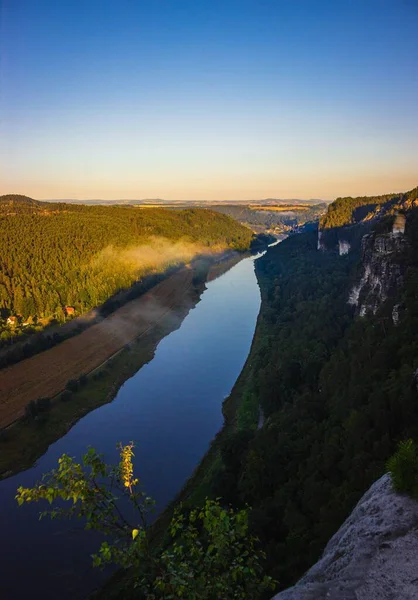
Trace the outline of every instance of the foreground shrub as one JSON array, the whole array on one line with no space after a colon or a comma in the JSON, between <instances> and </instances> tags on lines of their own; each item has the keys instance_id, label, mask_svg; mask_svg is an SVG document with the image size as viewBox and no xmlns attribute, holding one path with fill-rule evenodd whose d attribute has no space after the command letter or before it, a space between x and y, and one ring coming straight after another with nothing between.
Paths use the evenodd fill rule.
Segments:
<instances>
[{"instance_id":1,"label":"foreground shrub","mask_svg":"<svg viewBox=\"0 0 418 600\"><path fill-rule=\"evenodd\" d=\"M102 543L97 554L93 555L93 566L102 567L109 563L132 569L134 580L132 584L136 598L184 598L190 600L226 600L240 598L260 599L266 591L275 589L273 580L263 575L261 564L265 557L258 547L258 541L248 533L248 511L222 507L219 501L206 500L204 507L191 510L187 516L176 511L169 527L169 540L164 548L152 546L147 521L147 514L154 506L154 501L138 488L139 481L133 475L133 443L120 447L120 463L115 467L107 466L93 448L88 451L80 464L65 454L59 459L58 469L46 475L40 484L32 488L19 487L16 498L19 504L47 499L51 505L58 501L60 505L40 514L54 517L80 517L86 522L86 529L94 529L109 536L111 541ZM135 508L136 522L130 522L123 510L127 498ZM63 508L62 501L69 503L69 508Z\"/></svg>"},{"instance_id":2,"label":"foreground shrub","mask_svg":"<svg viewBox=\"0 0 418 600\"><path fill-rule=\"evenodd\" d=\"M396 492L407 494L418 499L418 456L417 447L412 439L400 442L397 450L387 462L387 468L391 474L393 486Z\"/></svg>"}]
</instances>

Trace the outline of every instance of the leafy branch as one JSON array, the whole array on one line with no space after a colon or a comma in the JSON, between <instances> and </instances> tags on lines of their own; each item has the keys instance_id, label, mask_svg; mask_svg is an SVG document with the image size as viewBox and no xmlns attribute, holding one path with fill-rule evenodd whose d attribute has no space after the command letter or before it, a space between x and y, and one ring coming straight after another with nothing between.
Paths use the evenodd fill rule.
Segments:
<instances>
[{"instance_id":1,"label":"leafy branch","mask_svg":"<svg viewBox=\"0 0 418 600\"><path fill-rule=\"evenodd\" d=\"M107 535L111 539L102 543L97 554L93 554L93 565L99 568L111 563L133 570L133 587L140 596L150 600L160 598L186 598L192 600L225 600L243 598L261 598L265 591L274 589L275 583L271 578L263 575L262 562L266 557L258 548L258 540L248 533L248 509L236 511L222 506L220 500L207 500L202 508L195 508L186 515L176 510L169 529L169 543L163 548L152 548L146 516L156 503L141 490L133 469L134 446L132 442L124 446L119 444L120 461L116 467L105 465L102 456L90 447L80 463L65 454L58 460L58 468L43 477L42 481L33 488L18 487L16 499L19 504L47 500L51 506L58 500L70 503L66 508L55 506L41 513L41 516L77 518L85 518L87 529L93 529ZM131 523L121 510L122 498L128 498L135 508L139 523Z\"/></svg>"}]
</instances>

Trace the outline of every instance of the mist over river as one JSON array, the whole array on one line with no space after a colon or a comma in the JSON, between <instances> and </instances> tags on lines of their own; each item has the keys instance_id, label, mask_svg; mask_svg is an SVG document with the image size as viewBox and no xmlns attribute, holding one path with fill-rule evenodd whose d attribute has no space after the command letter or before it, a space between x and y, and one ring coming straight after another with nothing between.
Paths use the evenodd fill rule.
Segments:
<instances>
[{"instance_id":1,"label":"mist over river","mask_svg":"<svg viewBox=\"0 0 418 600\"><path fill-rule=\"evenodd\" d=\"M153 360L142 368L122 386L113 402L96 409L81 420L62 438L51 446L35 467L0 482L1 579L0 596L3 600L21 600L31 598L46 600L80 600L88 596L107 575L91 568L91 555L98 547L101 538L84 530L81 522L38 520L39 511L47 507L41 504L25 505L19 508L14 498L18 486L32 487L43 474L56 466L57 460L64 452L79 459L90 445L105 455L106 461L115 463L118 458L116 443L136 441L135 468L145 490L157 500L157 514L178 493L197 465L223 422L221 407L224 399L230 392L248 356L260 306L260 294L254 270L254 262L261 254L242 260L219 278L208 283L200 301L184 320L180 328L170 334L159 343Z\"/></svg>"}]
</instances>

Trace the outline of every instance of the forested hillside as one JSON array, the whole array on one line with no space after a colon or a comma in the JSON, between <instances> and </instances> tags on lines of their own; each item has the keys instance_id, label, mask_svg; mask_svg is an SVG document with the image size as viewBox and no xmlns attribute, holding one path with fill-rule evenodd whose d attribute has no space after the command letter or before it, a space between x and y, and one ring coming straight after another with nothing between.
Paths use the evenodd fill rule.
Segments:
<instances>
[{"instance_id":1,"label":"forested hillside","mask_svg":"<svg viewBox=\"0 0 418 600\"><path fill-rule=\"evenodd\" d=\"M198 253L230 248L242 251L250 246L252 232L225 215L206 210L195 209L174 211L157 208L144 211L134 207L120 207L88 206L39 202L22 196L12 195L0 197L0 339L4 340L13 335L20 326L29 328L44 325L52 318L62 322L68 313L79 315L100 304L120 289L128 287L139 278L169 265L189 260ZM14 322L6 321L12 315Z\"/></svg>"},{"instance_id":2,"label":"forested hillside","mask_svg":"<svg viewBox=\"0 0 418 600\"><path fill-rule=\"evenodd\" d=\"M320 220L320 228L325 229L341 227L357 223L363 220L371 219L381 213L390 212L395 210L404 208L409 209L418 198L418 187L408 192L366 197L340 197L330 204L326 213Z\"/></svg>"},{"instance_id":3,"label":"forested hillside","mask_svg":"<svg viewBox=\"0 0 418 600\"><path fill-rule=\"evenodd\" d=\"M257 430L238 422L238 430L223 443L222 454L223 467L214 480L213 493L236 506L247 504L253 507L252 517L253 531L259 536L268 555L270 573L285 587L296 580L316 560L327 542L371 483L384 471L385 462L394 450L399 439L418 438L418 398L414 374L418 365L418 209L408 212L406 235L408 240L403 258L406 265L404 286L373 315L357 318L347 302L350 289L357 277L360 257L358 250L341 257L335 252L317 252L315 232L291 237L272 249L256 263L263 301L258 330L258 340L250 358L252 374L247 384L247 392L258 399L265 418L264 426ZM392 317L392 309L395 303L402 306L402 316L396 326Z\"/></svg>"}]
</instances>

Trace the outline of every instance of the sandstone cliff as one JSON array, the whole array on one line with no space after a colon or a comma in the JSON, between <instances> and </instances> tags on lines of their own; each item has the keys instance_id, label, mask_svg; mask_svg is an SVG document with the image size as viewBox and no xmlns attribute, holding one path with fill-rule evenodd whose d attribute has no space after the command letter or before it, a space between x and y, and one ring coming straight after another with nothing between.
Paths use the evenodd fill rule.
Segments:
<instances>
[{"instance_id":1,"label":"sandstone cliff","mask_svg":"<svg viewBox=\"0 0 418 600\"><path fill-rule=\"evenodd\" d=\"M275 596L274 600L416 600L418 596L418 502L407 497L393 492L390 476L387 474L372 485L362 498L346 521L329 542L321 558L302 578L295 586Z\"/></svg>"},{"instance_id":2,"label":"sandstone cliff","mask_svg":"<svg viewBox=\"0 0 418 600\"><path fill-rule=\"evenodd\" d=\"M375 197L349 198L339 198L329 205L327 213L320 219L318 234L318 250L338 250L340 255L347 254L351 247L357 245L363 235L369 233L376 224L383 219L396 216L394 226L394 231L403 232L405 228L405 219L403 215L418 205L418 187L408 192Z\"/></svg>"},{"instance_id":3,"label":"sandstone cliff","mask_svg":"<svg viewBox=\"0 0 418 600\"><path fill-rule=\"evenodd\" d=\"M368 313L375 314L379 307L390 297L394 297L396 293L401 287L403 283L404 266L402 260L408 243L402 232L382 234L372 233L364 236L362 240L362 274L358 283L352 288L349 298L349 303L357 307L357 311L360 316L364 316Z\"/></svg>"}]
</instances>

